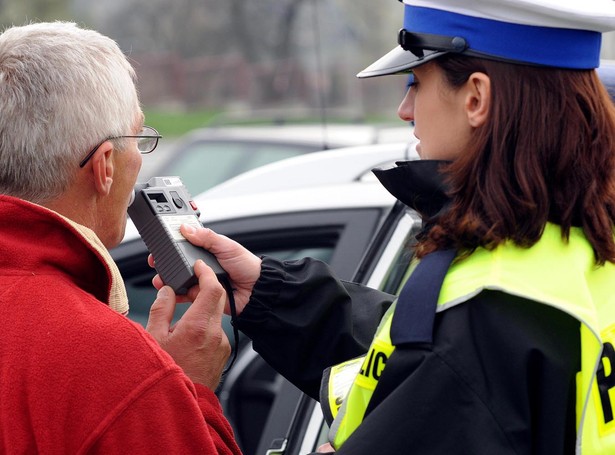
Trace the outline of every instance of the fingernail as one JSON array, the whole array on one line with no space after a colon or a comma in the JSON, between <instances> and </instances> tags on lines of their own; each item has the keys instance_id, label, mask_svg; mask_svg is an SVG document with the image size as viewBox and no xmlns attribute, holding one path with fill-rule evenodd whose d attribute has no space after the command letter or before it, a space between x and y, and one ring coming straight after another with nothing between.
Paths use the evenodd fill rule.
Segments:
<instances>
[{"instance_id":1,"label":"fingernail","mask_svg":"<svg viewBox=\"0 0 615 455\"><path fill-rule=\"evenodd\" d=\"M194 234L196 231L194 227L190 225L184 224L183 226L186 233L190 234Z\"/></svg>"},{"instance_id":2,"label":"fingernail","mask_svg":"<svg viewBox=\"0 0 615 455\"><path fill-rule=\"evenodd\" d=\"M157 297L160 298L168 297L169 295L169 291L167 287L168 286L162 286L164 287L160 288L157 294Z\"/></svg>"}]
</instances>

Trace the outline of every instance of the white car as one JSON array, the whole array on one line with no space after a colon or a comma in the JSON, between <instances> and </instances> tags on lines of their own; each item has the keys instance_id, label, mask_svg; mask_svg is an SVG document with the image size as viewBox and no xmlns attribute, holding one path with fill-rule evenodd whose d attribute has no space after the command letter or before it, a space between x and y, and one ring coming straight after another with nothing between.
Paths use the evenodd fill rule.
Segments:
<instances>
[{"instance_id":1,"label":"white car","mask_svg":"<svg viewBox=\"0 0 615 455\"><path fill-rule=\"evenodd\" d=\"M393 166L394 162L418 158L412 143L397 143L345 148L311 153L269 164L235 177L193 198L201 213L200 222L218 232L230 236L256 252L266 252L286 257L310 255L325 259L333 263L343 278L351 277L364 249L395 200L371 173L372 168ZM127 286L131 305L130 318L145 325L154 293L149 280L154 273L146 264L147 250L134 224L128 220L125 236L120 246L111 252L119 267ZM336 251L335 245L348 238L353 238L354 248Z\"/></svg>"},{"instance_id":2,"label":"white car","mask_svg":"<svg viewBox=\"0 0 615 455\"><path fill-rule=\"evenodd\" d=\"M390 244L394 239L377 235L389 221L383 222L388 217L400 215L393 198L370 172L373 167L386 167L395 162L418 158L412 144L402 142L348 148L312 153L270 164L236 177L194 198L201 212L201 222L214 230L237 240L256 254L273 256L284 259L294 259L307 256L316 257L328 262L340 278L364 280L367 276L375 276L386 272L372 268L372 260L366 260L377 245ZM263 453L270 448L271 440L286 435L290 417L285 414L300 401L306 401L311 413L315 405L268 366L251 348L247 340L243 340L237 361L225 379L218 394L244 454ZM111 252L118 265L126 284L130 305L129 317L144 325L156 293L150 282L155 272L147 265L148 251L130 220L123 243ZM419 226L418 216L409 210L402 229L404 238ZM232 334L227 319L225 323L231 338Z\"/></svg>"},{"instance_id":3,"label":"white car","mask_svg":"<svg viewBox=\"0 0 615 455\"><path fill-rule=\"evenodd\" d=\"M239 127L213 127L193 130L169 147L165 147L164 138L160 145L160 150L145 159L141 175L143 179L158 175L180 175L193 194L198 194L230 178L263 165L288 158L320 151L352 146L409 141L413 133L409 126L389 127L382 127L371 125L334 125L290 125Z\"/></svg>"},{"instance_id":4,"label":"white car","mask_svg":"<svg viewBox=\"0 0 615 455\"><path fill-rule=\"evenodd\" d=\"M313 209L335 209L359 206L391 204L394 199L377 181L371 170L377 167L391 167L394 162L418 158L411 142L396 143L344 148L317 152L283 160L259 167L228 180L195 197L194 201L201 210L201 220L204 224L227 219L292 211L301 212ZM133 224L129 221L123 243L138 238L139 234ZM190 187L180 175L185 186L192 193Z\"/></svg>"}]
</instances>

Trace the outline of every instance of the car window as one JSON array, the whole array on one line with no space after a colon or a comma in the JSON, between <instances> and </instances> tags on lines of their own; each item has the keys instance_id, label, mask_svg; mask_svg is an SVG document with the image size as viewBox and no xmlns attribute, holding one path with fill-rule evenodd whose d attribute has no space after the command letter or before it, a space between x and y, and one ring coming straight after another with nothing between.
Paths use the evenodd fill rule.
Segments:
<instances>
[{"instance_id":1,"label":"car window","mask_svg":"<svg viewBox=\"0 0 615 455\"><path fill-rule=\"evenodd\" d=\"M342 279L350 279L366 249L389 209L385 207L364 207L341 210L318 210L282 213L225 220L207 223L207 227L237 240L256 254L273 256L283 260L297 259L308 256L320 259L328 263ZM249 355L243 342L237 361L217 391L225 413L231 423L244 454L249 455L257 453L256 448L263 436L263 428L270 412L273 401L278 398L277 390L286 381L271 369L259 356L252 357L247 366L242 367L242 361ZM150 282L156 272L147 265L147 251L143 242L138 239L130 242L125 242L111 252L124 278L129 296L130 308L129 318L141 324L146 325L150 305L154 301L156 293ZM223 322L231 340L233 335L228 317ZM284 436L289 420L288 416L281 424ZM271 433L279 433L278 424ZM294 409L296 400L289 405Z\"/></svg>"},{"instance_id":2,"label":"car window","mask_svg":"<svg viewBox=\"0 0 615 455\"><path fill-rule=\"evenodd\" d=\"M179 153L173 155L171 159L163 169L158 170L157 175L176 175L181 177L184 184L194 194L199 194L208 189L248 170L277 161L310 152L317 151L320 147L301 144L283 144L262 142L200 141L191 144Z\"/></svg>"},{"instance_id":3,"label":"car window","mask_svg":"<svg viewBox=\"0 0 615 455\"><path fill-rule=\"evenodd\" d=\"M241 218L208 223L207 226L217 232L233 238L257 255L267 255L283 260L311 257L328 262L344 279L350 279L365 247L376 230L385 212L385 208L363 208L342 210L319 210L297 213L292 212L263 216ZM150 307L155 298L156 292L151 283L155 271L148 266L147 261L148 252L142 240L138 239L130 242L123 243L111 252L119 268L126 285L130 307L129 318L145 326L148 316ZM181 306L176 317L177 320L185 310L185 306Z\"/></svg>"},{"instance_id":4,"label":"car window","mask_svg":"<svg viewBox=\"0 0 615 455\"><path fill-rule=\"evenodd\" d=\"M236 240L258 255L268 255L283 260L313 257L327 262L341 279L351 279L371 241L390 209L390 207L363 207L332 210L328 209L278 213L206 222L207 227ZM236 363L225 378L217 392L225 413L232 426L243 453L249 455L265 452L257 452L257 446L266 438L267 445L271 442L270 435L286 435L291 416L286 415L281 421L273 422L280 414L275 415L269 430L263 432L274 401L290 400L288 412L294 412L301 393L297 389L295 396L287 392L292 386L272 369L260 356L250 352L251 347L242 336L239 340L241 344ZM125 281L130 303L129 318L145 326L156 292L150 282L156 272L147 265L147 250L141 239L125 242L111 252ZM233 342L231 325L228 316L223 322L229 338ZM306 397L308 405L314 406Z\"/></svg>"},{"instance_id":5,"label":"car window","mask_svg":"<svg viewBox=\"0 0 615 455\"><path fill-rule=\"evenodd\" d=\"M142 256L143 260L143 265L129 274L124 272L124 280L130 307L129 316L130 319L144 326L146 325L149 314L149 310L152 303L156 297L156 291L152 284L152 279L156 272L146 264L147 253L143 252ZM259 256L264 255L273 257L283 260L287 260L310 256L327 262L331 259L333 252L333 246L326 246L324 247L305 248L297 247L298 248L257 250L252 251ZM188 307L187 305L179 305L176 309L174 320L175 322L184 314ZM224 324L227 329L227 335L232 336L232 332L229 318L224 315Z\"/></svg>"},{"instance_id":6,"label":"car window","mask_svg":"<svg viewBox=\"0 0 615 455\"><path fill-rule=\"evenodd\" d=\"M385 220L359 267L354 280L390 293L396 293L402 284L412 257L412 247L421 224L417 214L398 203ZM320 405L305 395L298 398L292 397L295 403L286 403L280 398L270 413L263 438L256 453L263 453L275 446L285 446L284 452L272 451L272 453L282 453L286 455L298 455L313 452L321 445L327 442L329 428L324 420ZM284 410L292 405L297 409L289 423L284 426L282 422L274 422L281 416L282 420L287 419Z\"/></svg>"}]
</instances>

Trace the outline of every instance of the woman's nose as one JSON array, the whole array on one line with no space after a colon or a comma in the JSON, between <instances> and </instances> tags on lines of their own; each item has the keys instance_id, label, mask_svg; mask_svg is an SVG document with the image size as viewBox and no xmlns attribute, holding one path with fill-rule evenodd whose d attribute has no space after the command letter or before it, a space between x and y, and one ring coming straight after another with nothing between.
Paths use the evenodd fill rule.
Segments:
<instances>
[{"instance_id":1,"label":"woman's nose","mask_svg":"<svg viewBox=\"0 0 615 455\"><path fill-rule=\"evenodd\" d=\"M398 108L398 114L399 118L406 122L410 122L414 121L414 90L411 86L407 91L401 103Z\"/></svg>"}]
</instances>

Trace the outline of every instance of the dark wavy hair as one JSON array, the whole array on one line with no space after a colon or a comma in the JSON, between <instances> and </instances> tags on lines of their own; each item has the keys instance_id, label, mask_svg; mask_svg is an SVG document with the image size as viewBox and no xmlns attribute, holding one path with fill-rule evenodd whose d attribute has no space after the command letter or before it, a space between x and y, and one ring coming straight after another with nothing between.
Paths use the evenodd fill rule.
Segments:
<instances>
[{"instance_id":1,"label":"dark wavy hair","mask_svg":"<svg viewBox=\"0 0 615 455\"><path fill-rule=\"evenodd\" d=\"M615 108L595 71L545 68L457 56L445 56L435 61L453 88L462 86L473 72L487 73L491 82L491 110L487 123L475 130L468 149L444 169L450 189L451 204L419 242L417 252L419 258L434 250L453 247L468 253L479 247L490 249L509 239L521 247L530 247L540 239L547 221L561 226L563 238L568 239L571 226L581 226L594 250L597 263L615 262Z\"/></svg>"}]
</instances>

